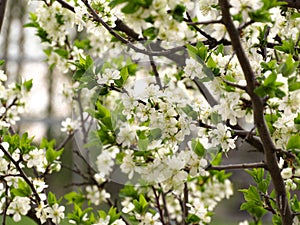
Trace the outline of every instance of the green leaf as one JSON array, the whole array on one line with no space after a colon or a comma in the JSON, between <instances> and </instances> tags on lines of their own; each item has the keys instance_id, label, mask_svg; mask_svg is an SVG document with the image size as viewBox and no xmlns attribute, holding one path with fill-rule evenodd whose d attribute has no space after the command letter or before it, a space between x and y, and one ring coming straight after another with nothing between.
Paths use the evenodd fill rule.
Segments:
<instances>
[{"instance_id":1,"label":"green leaf","mask_svg":"<svg viewBox=\"0 0 300 225\"><path fill-rule=\"evenodd\" d=\"M246 201L253 201L257 203L259 205L261 205L262 204L259 192L258 192L257 188L251 185L250 186L248 189L243 189L239 190L243 193L244 193L244 197Z\"/></svg>"},{"instance_id":2,"label":"green leaf","mask_svg":"<svg viewBox=\"0 0 300 225\"><path fill-rule=\"evenodd\" d=\"M56 151L52 148L48 148L46 151L46 158L49 164L50 164L56 160L57 160L58 156L59 158L63 152L63 149L58 151Z\"/></svg>"},{"instance_id":3,"label":"green leaf","mask_svg":"<svg viewBox=\"0 0 300 225\"><path fill-rule=\"evenodd\" d=\"M280 46L276 46L273 48L279 51L281 51L288 54L294 54L295 49L294 51L295 46L293 42L293 40L282 40L282 45Z\"/></svg>"},{"instance_id":4,"label":"green leaf","mask_svg":"<svg viewBox=\"0 0 300 225\"><path fill-rule=\"evenodd\" d=\"M119 219L122 213L120 212L121 213L117 213L117 209L116 208L112 206L112 207L109 209L108 214L110 217L110 219L109 224L113 223L115 220Z\"/></svg>"},{"instance_id":5,"label":"green leaf","mask_svg":"<svg viewBox=\"0 0 300 225\"><path fill-rule=\"evenodd\" d=\"M76 39L74 42L74 46L78 47L76 48L85 49L89 49L91 48L90 41L91 40L86 39L80 40Z\"/></svg>"},{"instance_id":6,"label":"green leaf","mask_svg":"<svg viewBox=\"0 0 300 225\"><path fill-rule=\"evenodd\" d=\"M157 28L153 27L150 27L148 28L142 32L143 36L145 36L149 38L151 40L155 39L157 37L158 33L159 30Z\"/></svg>"},{"instance_id":7,"label":"green leaf","mask_svg":"<svg viewBox=\"0 0 300 225\"><path fill-rule=\"evenodd\" d=\"M85 202L85 198L81 191L80 190L78 191L77 189L77 192L73 191L68 193L64 195L64 197L68 202L68 204L72 204L76 203L75 204L80 206Z\"/></svg>"},{"instance_id":8,"label":"green leaf","mask_svg":"<svg viewBox=\"0 0 300 225\"><path fill-rule=\"evenodd\" d=\"M128 4L121 9L122 12L126 14L132 14L138 11L141 6L142 5L137 4L136 1L132 0L133 1L128 1Z\"/></svg>"},{"instance_id":9,"label":"green leaf","mask_svg":"<svg viewBox=\"0 0 300 225\"><path fill-rule=\"evenodd\" d=\"M221 117L217 112L213 112L213 114L212 112L210 117L212 118L210 118L212 123L215 124L216 124L220 123L221 119Z\"/></svg>"},{"instance_id":10,"label":"green leaf","mask_svg":"<svg viewBox=\"0 0 300 225\"><path fill-rule=\"evenodd\" d=\"M105 118L106 117L110 117L110 112L107 108L102 105L100 101L97 101L95 105L97 110L96 113L95 117L99 119Z\"/></svg>"},{"instance_id":11,"label":"green leaf","mask_svg":"<svg viewBox=\"0 0 300 225\"><path fill-rule=\"evenodd\" d=\"M156 140L160 139L160 138L162 134L162 132L160 128L154 128L156 129L151 129L150 132L150 137L149 135L150 140Z\"/></svg>"},{"instance_id":12,"label":"green leaf","mask_svg":"<svg viewBox=\"0 0 300 225\"><path fill-rule=\"evenodd\" d=\"M5 61L6 60L0 60L0 66L4 65Z\"/></svg>"},{"instance_id":13,"label":"green leaf","mask_svg":"<svg viewBox=\"0 0 300 225\"><path fill-rule=\"evenodd\" d=\"M139 196L139 200L136 200L136 198L133 202L133 203L135 207L135 211L140 214L143 215L145 214L148 208L148 203L143 195L142 194Z\"/></svg>"},{"instance_id":14,"label":"green leaf","mask_svg":"<svg viewBox=\"0 0 300 225\"><path fill-rule=\"evenodd\" d=\"M48 200L49 205L51 206L55 204L56 203L58 203L57 199L55 195L55 194L50 191L48 194L47 198Z\"/></svg>"},{"instance_id":15,"label":"green leaf","mask_svg":"<svg viewBox=\"0 0 300 225\"><path fill-rule=\"evenodd\" d=\"M134 199L137 199L138 197L138 193L136 189L134 188L135 186L128 184L122 189L121 189L119 193L120 197L130 197Z\"/></svg>"},{"instance_id":16,"label":"green leaf","mask_svg":"<svg viewBox=\"0 0 300 225\"><path fill-rule=\"evenodd\" d=\"M139 139L138 142L138 147L140 151L146 151L148 147L149 143L149 141L146 137L146 139Z\"/></svg>"},{"instance_id":17,"label":"green leaf","mask_svg":"<svg viewBox=\"0 0 300 225\"><path fill-rule=\"evenodd\" d=\"M289 77L288 80L288 85L289 91L294 91L300 89L300 82L298 80L297 76L292 76L294 77Z\"/></svg>"},{"instance_id":18,"label":"green leaf","mask_svg":"<svg viewBox=\"0 0 300 225\"><path fill-rule=\"evenodd\" d=\"M271 14L266 10L258 9L260 10L257 10L253 12L249 12L249 16L253 21L258 22L272 22L271 18Z\"/></svg>"},{"instance_id":19,"label":"green leaf","mask_svg":"<svg viewBox=\"0 0 300 225\"><path fill-rule=\"evenodd\" d=\"M63 58L68 59L69 55L69 52L67 50L60 48L61 49L56 49L53 51Z\"/></svg>"},{"instance_id":20,"label":"green leaf","mask_svg":"<svg viewBox=\"0 0 300 225\"><path fill-rule=\"evenodd\" d=\"M279 72L281 72L284 77L288 77L289 76L295 72L299 65L299 62L298 61L294 62L293 57L290 53L289 55L284 63L283 62L279 68Z\"/></svg>"},{"instance_id":21,"label":"green leaf","mask_svg":"<svg viewBox=\"0 0 300 225\"><path fill-rule=\"evenodd\" d=\"M190 105L186 105L185 107L181 108L186 115L190 117L194 120L196 120L198 116L198 113L195 111L193 109Z\"/></svg>"},{"instance_id":22,"label":"green leaf","mask_svg":"<svg viewBox=\"0 0 300 225\"><path fill-rule=\"evenodd\" d=\"M113 0L111 1L110 1L109 5L112 9L113 8L118 5L128 1L129 0Z\"/></svg>"},{"instance_id":23,"label":"green leaf","mask_svg":"<svg viewBox=\"0 0 300 225\"><path fill-rule=\"evenodd\" d=\"M272 218L272 224L275 225L282 225L281 218L279 215L274 214Z\"/></svg>"},{"instance_id":24,"label":"green leaf","mask_svg":"<svg viewBox=\"0 0 300 225\"><path fill-rule=\"evenodd\" d=\"M23 83L23 86L28 93L31 89L33 84L32 83L32 79L28 80Z\"/></svg>"},{"instance_id":25,"label":"green leaf","mask_svg":"<svg viewBox=\"0 0 300 225\"><path fill-rule=\"evenodd\" d=\"M12 188L10 191L13 196L28 197L31 195L32 191L29 185L22 179L18 179L18 188Z\"/></svg>"},{"instance_id":26,"label":"green leaf","mask_svg":"<svg viewBox=\"0 0 300 225\"><path fill-rule=\"evenodd\" d=\"M198 224L200 221L200 219L197 215L193 214L189 214L187 218L186 219L187 224Z\"/></svg>"},{"instance_id":27,"label":"green leaf","mask_svg":"<svg viewBox=\"0 0 300 225\"><path fill-rule=\"evenodd\" d=\"M300 149L300 134L296 134L296 135L291 136L288 141L286 148L287 150L291 150Z\"/></svg>"},{"instance_id":28,"label":"green leaf","mask_svg":"<svg viewBox=\"0 0 300 225\"><path fill-rule=\"evenodd\" d=\"M185 6L183 5L175 5L177 6L173 9L175 10L172 10L171 14L173 18L179 22L182 22L184 18Z\"/></svg>"},{"instance_id":29,"label":"green leaf","mask_svg":"<svg viewBox=\"0 0 300 225\"><path fill-rule=\"evenodd\" d=\"M258 190L263 193L266 193L270 184L271 178L269 174L268 173L265 177L265 170L262 168L257 168L259 169L248 170L244 170L248 173L249 173L257 184Z\"/></svg>"},{"instance_id":30,"label":"green leaf","mask_svg":"<svg viewBox=\"0 0 300 225\"><path fill-rule=\"evenodd\" d=\"M47 149L50 148L54 149L55 143L56 145L56 140L54 139L50 141L49 141L45 138L43 137L42 139L39 147L42 149L45 148Z\"/></svg>"},{"instance_id":31,"label":"green leaf","mask_svg":"<svg viewBox=\"0 0 300 225\"><path fill-rule=\"evenodd\" d=\"M300 130L300 114L299 112L296 118L294 118L294 122L295 126L298 131Z\"/></svg>"},{"instance_id":32,"label":"green leaf","mask_svg":"<svg viewBox=\"0 0 300 225\"><path fill-rule=\"evenodd\" d=\"M122 68L120 72L120 74L121 78L117 80L114 81L114 82L119 88L123 86L127 80L129 76L128 69L128 67L126 66Z\"/></svg>"},{"instance_id":33,"label":"green leaf","mask_svg":"<svg viewBox=\"0 0 300 225\"><path fill-rule=\"evenodd\" d=\"M192 149L199 157L203 157L206 151L206 150L202 144L201 144L199 140L193 139L192 139L191 143Z\"/></svg>"},{"instance_id":34,"label":"green leaf","mask_svg":"<svg viewBox=\"0 0 300 225\"><path fill-rule=\"evenodd\" d=\"M275 82L277 78L277 74L273 72L273 73L270 74L264 81L264 86L272 86Z\"/></svg>"},{"instance_id":35,"label":"green leaf","mask_svg":"<svg viewBox=\"0 0 300 225\"><path fill-rule=\"evenodd\" d=\"M274 71L277 67L277 62L276 60L272 60L268 62L262 62L261 65L263 69L262 73L263 72L265 72L271 70L269 71Z\"/></svg>"}]
</instances>

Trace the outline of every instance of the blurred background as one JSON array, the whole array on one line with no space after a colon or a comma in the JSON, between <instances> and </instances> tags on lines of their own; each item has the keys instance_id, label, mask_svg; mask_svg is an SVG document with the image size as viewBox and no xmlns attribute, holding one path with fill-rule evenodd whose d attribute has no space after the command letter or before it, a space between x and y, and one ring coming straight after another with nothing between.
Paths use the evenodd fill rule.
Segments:
<instances>
[{"instance_id":1,"label":"blurred background","mask_svg":"<svg viewBox=\"0 0 300 225\"><path fill-rule=\"evenodd\" d=\"M23 79L33 79L33 88L26 100L27 110L22 116L15 129L21 133L28 132L30 136L35 136L36 142L45 136L49 139L54 138L60 141L66 137L60 131L60 122L67 116L71 116L71 104L65 100L62 94L63 88L63 83L70 82L68 78L54 69L53 71L49 70L45 58L39 39L35 35L35 30L32 28L25 28L22 26L28 22L29 12L34 10L39 1L32 1L30 5L25 0L8 0L6 8L5 17L0 37L0 59L4 59L6 62L3 68L8 76L8 83ZM242 199L242 194L237 190L248 187L251 178L247 173L238 171L233 171L232 179L235 193L231 199L222 201L219 205L213 219L213 224L237 224L245 219L249 218L247 214L239 210ZM224 159L224 163L245 162L256 162L262 160L263 157L261 153L251 151L251 147L244 143L240 143L238 150L230 152L228 158ZM60 196L69 191L74 175L68 170L62 167L62 171L53 179L49 178L50 190L56 193ZM73 158L71 149L74 147L74 143L70 143L67 147L63 155L62 161L71 167ZM32 224L28 220L24 220L22 224ZM14 224L11 220L7 224ZM271 218L266 217L267 222Z\"/></svg>"},{"instance_id":2,"label":"blurred background","mask_svg":"<svg viewBox=\"0 0 300 225\"><path fill-rule=\"evenodd\" d=\"M5 60L5 64L0 69L4 70L8 77L7 84L17 81L33 79L33 85L31 91L25 100L26 104L26 109L25 113L21 115L21 119L14 128L19 133L29 132L29 136L34 136L37 142L46 136L49 139L55 138L59 144L67 135L60 132L60 125L62 120L71 115L71 107L70 102L66 101L63 96L63 84L70 82L67 76L59 73L57 70L49 70L39 38L35 36L35 29L31 28L24 28L23 25L29 22L29 12L34 11L35 7L42 2L38 1L32 1L28 4L29 1L19 0L7 0L5 15L0 36L0 59ZM68 189L66 185L72 183L72 172L63 168L60 174L52 181L49 176L50 187L61 197ZM72 153L66 149L62 160L72 166ZM66 147L71 149L72 142Z\"/></svg>"}]
</instances>

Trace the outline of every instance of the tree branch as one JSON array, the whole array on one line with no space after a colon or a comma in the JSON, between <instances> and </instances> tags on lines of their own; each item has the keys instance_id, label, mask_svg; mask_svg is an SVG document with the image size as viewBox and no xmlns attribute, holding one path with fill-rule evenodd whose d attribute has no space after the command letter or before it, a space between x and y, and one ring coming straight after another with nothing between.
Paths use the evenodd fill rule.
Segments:
<instances>
[{"instance_id":1,"label":"tree branch","mask_svg":"<svg viewBox=\"0 0 300 225\"><path fill-rule=\"evenodd\" d=\"M238 30L234 26L229 10L230 10L230 6L227 0L219 0L219 4L221 8L223 21L226 27L231 40L232 45L240 64L247 82L247 92L251 98L252 103L253 107L254 118L254 122L260 135L264 150L266 162L266 164L270 173L276 194L277 205L279 209L283 225L291 225L293 221L293 216L289 205L285 188L285 185L280 173L280 169L277 162L276 152L276 148L273 142L264 117L264 106L263 99L256 95L254 91L258 84L256 78L249 61L245 53L240 39Z\"/></svg>"}]
</instances>

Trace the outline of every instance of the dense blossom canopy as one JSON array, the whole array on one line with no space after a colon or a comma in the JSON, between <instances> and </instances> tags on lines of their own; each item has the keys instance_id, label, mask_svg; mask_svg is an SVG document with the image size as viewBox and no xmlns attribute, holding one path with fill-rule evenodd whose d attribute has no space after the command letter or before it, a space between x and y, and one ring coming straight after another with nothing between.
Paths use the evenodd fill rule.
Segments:
<instances>
[{"instance_id":1,"label":"dense blossom canopy","mask_svg":"<svg viewBox=\"0 0 300 225\"><path fill-rule=\"evenodd\" d=\"M299 188L300 110L299 40L300 15L294 5L287 5L287 1L265 0L203 0L199 1L179 0L147 0L143 1L111 0L43 0L30 16L31 21L25 26L35 28L41 40L51 70L56 69L70 79L70 84L65 84L64 96L72 101L73 115L61 122L61 132L67 136L65 141L59 144L43 139L39 145L34 144L27 134L21 136L12 132L12 128L25 108L23 97L31 89L32 81L25 81L20 84L4 84L7 79L4 71L0 70L0 127L1 131L0 160L0 206L2 214L11 215L15 221L20 221L22 216L28 215L39 223L60 224L66 217L71 224L103 225L156 224L209 224L212 219L212 213L219 202L233 195L232 183L226 169L247 169L257 185L242 190L245 200L240 209L248 211L255 222L244 221L239 224L259 224L263 215L270 212L274 224L299 224L298 219L300 208L297 196L289 192ZM75 165L73 171L80 176L83 182L76 184L79 191L67 193L63 201L47 190L46 175L58 172L61 168L60 156L66 143L74 137L79 149L73 150L88 170ZM263 154L265 158L262 162L231 165L222 165L222 157L227 157L233 149L243 150L242 142L248 142L254 150ZM109 183L123 184L115 204ZM68 216L64 205L66 201L73 206ZM111 206L109 210L103 211L103 205Z\"/></svg>"}]
</instances>

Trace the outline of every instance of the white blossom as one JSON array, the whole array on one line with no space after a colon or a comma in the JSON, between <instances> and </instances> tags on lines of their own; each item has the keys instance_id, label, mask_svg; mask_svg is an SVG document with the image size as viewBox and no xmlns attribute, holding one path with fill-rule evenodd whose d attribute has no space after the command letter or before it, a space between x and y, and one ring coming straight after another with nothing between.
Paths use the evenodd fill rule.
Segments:
<instances>
[{"instance_id":1,"label":"white blossom","mask_svg":"<svg viewBox=\"0 0 300 225\"><path fill-rule=\"evenodd\" d=\"M120 73L120 71L115 69L110 68L106 68L103 73L98 75L97 78L97 83L101 85L105 84L110 86L110 85L114 83L115 80L117 80L121 78Z\"/></svg>"},{"instance_id":2,"label":"white blossom","mask_svg":"<svg viewBox=\"0 0 300 225\"><path fill-rule=\"evenodd\" d=\"M93 203L94 205L98 205L102 203L107 201L108 198L110 198L110 194L104 189L101 190L95 185L91 186L87 186L86 188L87 196L86 194L87 199Z\"/></svg>"},{"instance_id":3,"label":"white blossom","mask_svg":"<svg viewBox=\"0 0 300 225\"><path fill-rule=\"evenodd\" d=\"M55 204L50 207L49 205L45 210L45 211L47 214L47 218L49 218L51 219L53 223L57 224L61 224L60 223L63 218L64 220L65 214L64 215L65 207L63 206L59 206L56 202Z\"/></svg>"},{"instance_id":4,"label":"white blossom","mask_svg":"<svg viewBox=\"0 0 300 225\"><path fill-rule=\"evenodd\" d=\"M281 175L283 179L290 179L293 175L293 173L292 168L288 167L283 169L282 168Z\"/></svg>"},{"instance_id":5,"label":"white blossom","mask_svg":"<svg viewBox=\"0 0 300 225\"><path fill-rule=\"evenodd\" d=\"M201 70L203 70L203 65L192 58L188 58L187 60L186 58L186 65L184 69L185 75L189 78L194 79L196 77L201 79L206 77L205 73Z\"/></svg>"},{"instance_id":6,"label":"white blossom","mask_svg":"<svg viewBox=\"0 0 300 225\"><path fill-rule=\"evenodd\" d=\"M8 209L7 210L7 214L9 215L13 215L13 219L15 222L19 222L21 220L21 216L24 215L26 215L31 208L30 204L30 200L28 197L24 197L16 196L13 200L9 205Z\"/></svg>"},{"instance_id":7,"label":"white blossom","mask_svg":"<svg viewBox=\"0 0 300 225\"><path fill-rule=\"evenodd\" d=\"M66 118L65 120L61 122L61 127L62 125L61 130L62 132L66 132L70 134L74 132L75 131L80 128L80 124L77 120L73 120L70 118Z\"/></svg>"}]
</instances>

